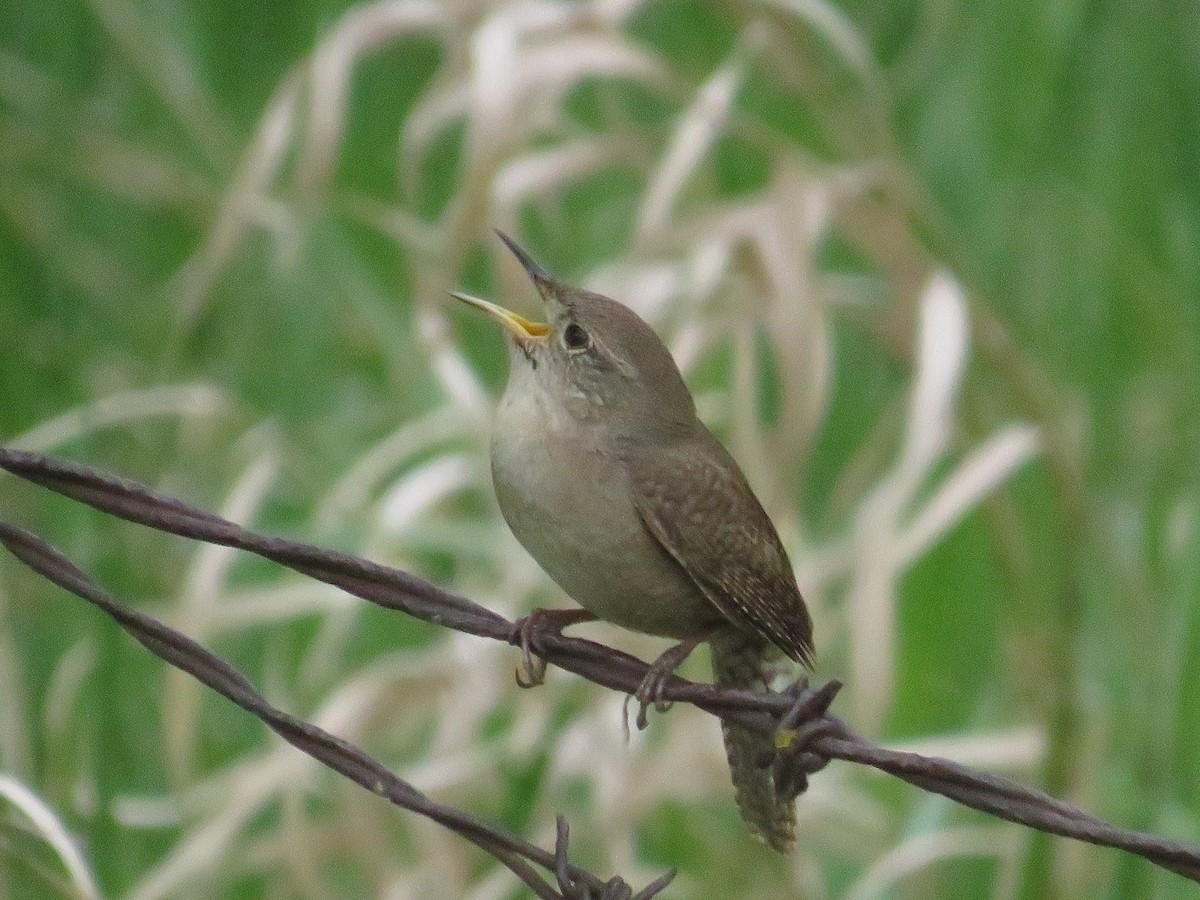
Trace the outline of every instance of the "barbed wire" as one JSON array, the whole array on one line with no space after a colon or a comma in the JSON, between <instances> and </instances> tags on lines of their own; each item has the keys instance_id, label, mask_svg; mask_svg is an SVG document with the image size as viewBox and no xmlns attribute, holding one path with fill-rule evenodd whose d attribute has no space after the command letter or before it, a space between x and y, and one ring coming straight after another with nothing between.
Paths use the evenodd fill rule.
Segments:
<instances>
[{"instance_id":1,"label":"barbed wire","mask_svg":"<svg viewBox=\"0 0 1200 900\"><path fill-rule=\"evenodd\" d=\"M980 811L1048 833L1127 851L1191 880L1200 883L1200 846L1118 827L1040 791L939 758L885 749L864 739L828 711L841 685L835 681L815 689L801 682L782 692L762 693L715 687L672 676L661 691L665 701L690 703L721 718L773 734L778 751L773 762L777 783L794 796L804 792L809 777L834 759L866 765ZM548 851L506 834L463 811L433 801L354 746L270 706L237 671L186 636L119 602L40 538L14 526L0 522L0 543L39 574L102 609L152 652L241 705L298 748L393 803L441 823L493 855L541 897L562 900L647 900L665 889L674 873L669 873L636 893L618 876L607 881L568 862L566 822L560 819L555 851ZM288 539L262 535L138 484L80 464L0 447L0 469L125 520L184 537L245 550L372 602L436 625L518 646L531 635L515 622L404 571ZM534 651L545 660L602 686L633 694L646 676L648 665L618 650L584 639L547 631L534 633ZM554 874L555 886L533 869L533 865Z\"/></svg>"}]
</instances>

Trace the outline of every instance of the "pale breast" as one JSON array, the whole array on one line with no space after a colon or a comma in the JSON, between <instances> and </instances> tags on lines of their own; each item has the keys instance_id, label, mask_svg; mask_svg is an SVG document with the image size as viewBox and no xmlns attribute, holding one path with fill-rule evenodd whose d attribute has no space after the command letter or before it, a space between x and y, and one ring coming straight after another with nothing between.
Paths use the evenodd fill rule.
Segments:
<instances>
[{"instance_id":1,"label":"pale breast","mask_svg":"<svg viewBox=\"0 0 1200 900\"><path fill-rule=\"evenodd\" d=\"M520 391L518 398L506 394L497 410L491 450L493 480L500 509L517 539L570 597L599 618L630 629L678 639L694 636L723 621L716 609L648 532L635 508L623 464L606 450L595 429L577 420L557 418L535 391Z\"/></svg>"}]
</instances>

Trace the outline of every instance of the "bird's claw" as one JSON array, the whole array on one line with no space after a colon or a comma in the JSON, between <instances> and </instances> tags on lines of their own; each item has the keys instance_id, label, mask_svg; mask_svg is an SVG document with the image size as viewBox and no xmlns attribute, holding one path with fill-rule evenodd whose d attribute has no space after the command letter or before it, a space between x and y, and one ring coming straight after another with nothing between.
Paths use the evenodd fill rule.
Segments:
<instances>
[{"instance_id":1,"label":"bird's claw","mask_svg":"<svg viewBox=\"0 0 1200 900\"><path fill-rule=\"evenodd\" d=\"M559 636L570 625L591 620L595 618L585 610L555 610L536 609L515 622L509 641L521 649L522 664L515 672L516 682L520 688L531 688L544 684L547 664L540 646L541 640L547 635Z\"/></svg>"},{"instance_id":2,"label":"bird's claw","mask_svg":"<svg viewBox=\"0 0 1200 900\"><path fill-rule=\"evenodd\" d=\"M650 665L646 674L633 696L638 701L639 707L636 723L639 730L644 730L648 725L648 712L651 706L660 713L665 713L673 705L664 696L668 684L675 671L687 658L698 644L699 640L688 640L666 650Z\"/></svg>"},{"instance_id":3,"label":"bird's claw","mask_svg":"<svg viewBox=\"0 0 1200 900\"><path fill-rule=\"evenodd\" d=\"M644 730L648 725L648 712L651 705L659 713L666 713L673 704L665 699L663 695L673 670L659 670L652 666L635 692L634 697L638 702L638 713L635 721L639 730Z\"/></svg>"},{"instance_id":4,"label":"bird's claw","mask_svg":"<svg viewBox=\"0 0 1200 900\"><path fill-rule=\"evenodd\" d=\"M539 627L538 621L540 610L535 610L515 623L512 642L518 645L521 651L521 666L516 669L515 678L519 687L527 689L543 684L545 679L546 665L544 658L536 654L535 644Z\"/></svg>"}]
</instances>

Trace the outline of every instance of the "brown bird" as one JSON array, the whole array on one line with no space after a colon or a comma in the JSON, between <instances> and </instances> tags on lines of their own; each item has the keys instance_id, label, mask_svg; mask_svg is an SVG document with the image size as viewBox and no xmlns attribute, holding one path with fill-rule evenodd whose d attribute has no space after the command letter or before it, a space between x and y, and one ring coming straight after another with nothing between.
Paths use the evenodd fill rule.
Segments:
<instances>
[{"instance_id":1,"label":"brown bird","mask_svg":"<svg viewBox=\"0 0 1200 900\"><path fill-rule=\"evenodd\" d=\"M736 462L696 415L693 400L669 351L645 320L615 300L562 283L550 275L510 238L498 233L529 274L546 307L547 323L536 323L485 300L458 293L452 295L492 316L509 336L510 374L496 413L491 444L492 475L499 506L516 538L581 609L538 612L527 620L533 628L556 628L597 618L629 629L680 641L656 660L637 695L642 704L658 701L664 680L702 641L710 645L715 683L730 687L765 690L763 663L779 653L810 667L812 655L811 620L779 536ZM739 808L749 827L774 849L787 852L794 841L794 802L777 789L768 763L775 749L769 735L723 722L724 739ZM526 642L527 679L541 677L530 663Z\"/></svg>"}]
</instances>

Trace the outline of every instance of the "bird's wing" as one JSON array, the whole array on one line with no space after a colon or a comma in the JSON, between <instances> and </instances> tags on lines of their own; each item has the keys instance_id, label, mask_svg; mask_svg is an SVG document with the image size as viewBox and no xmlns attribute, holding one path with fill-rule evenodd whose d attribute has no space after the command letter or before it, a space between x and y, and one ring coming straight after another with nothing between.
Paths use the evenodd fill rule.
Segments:
<instances>
[{"instance_id":1,"label":"bird's wing","mask_svg":"<svg viewBox=\"0 0 1200 900\"><path fill-rule=\"evenodd\" d=\"M791 566L775 528L732 457L716 439L705 433L705 439L657 449L634 452L625 456L637 509L647 529L725 617L740 627L757 633L793 659L812 665L812 624Z\"/></svg>"}]
</instances>

